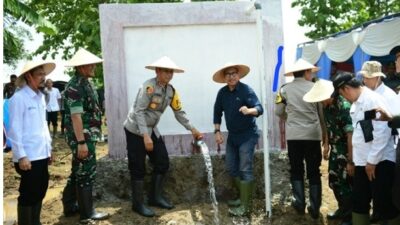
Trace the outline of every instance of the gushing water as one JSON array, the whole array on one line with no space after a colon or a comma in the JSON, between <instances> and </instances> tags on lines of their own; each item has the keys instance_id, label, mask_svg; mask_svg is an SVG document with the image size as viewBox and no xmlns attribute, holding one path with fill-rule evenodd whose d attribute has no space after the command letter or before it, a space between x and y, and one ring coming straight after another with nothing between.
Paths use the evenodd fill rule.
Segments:
<instances>
[{"instance_id":1,"label":"gushing water","mask_svg":"<svg viewBox=\"0 0 400 225\"><path fill-rule=\"evenodd\" d=\"M206 144L202 141L197 141L197 143L196 143L199 147L204 159L208 176L209 190L210 194L210 198L212 202L212 206L214 211L214 224L219 225L219 220L218 203L216 199L215 192L213 177L213 171L210 154L209 155L209 150Z\"/></svg>"}]
</instances>

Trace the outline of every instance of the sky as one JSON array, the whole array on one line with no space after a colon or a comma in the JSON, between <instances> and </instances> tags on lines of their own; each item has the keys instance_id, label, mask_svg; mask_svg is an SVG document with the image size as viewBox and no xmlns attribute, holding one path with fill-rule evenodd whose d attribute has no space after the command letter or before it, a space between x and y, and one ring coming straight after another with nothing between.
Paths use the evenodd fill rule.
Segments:
<instances>
[{"instance_id":1,"label":"sky","mask_svg":"<svg viewBox=\"0 0 400 225\"><path fill-rule=\"evenodd\" d=\"M291 1L283 0L282 1L283 22L284 44L285 48L284 52L285 66L289 65L295 61L296 51L297 44L305 42L309 40L309 39L303 35L309 29L301 27L297 24L297 21L300 17L300 12L298 8L294 8L294 9L290 7ZM61 59L61 56L57 56L57 57L54 61L56 62L57 66L55 70L50 74L48 78L55 80L64 80L68 79L68 76L64 74L64 63ZM33 37L32 41L26 39L25 45L26 49L30 52L35 51L41 44L43 40L43 36L37 33L33 28L28 28L31 32ZM6 65L3 65L3 70L2 79L3 83L9 82L9 76L14 73L18 75L24 65L24 61L18 63L15 69ZM39 59L42 57L38 56L33 59Z\"/></svg>"}]
</instances>

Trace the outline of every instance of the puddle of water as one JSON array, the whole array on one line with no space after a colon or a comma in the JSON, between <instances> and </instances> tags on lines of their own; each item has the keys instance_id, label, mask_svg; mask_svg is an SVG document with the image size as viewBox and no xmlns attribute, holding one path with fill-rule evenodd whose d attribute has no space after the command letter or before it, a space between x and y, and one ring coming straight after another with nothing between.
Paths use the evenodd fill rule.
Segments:
<instances>
[{"instance_id":1,"label":"puddle of water","mask_svg":"<svg viewBox=\"0 0 400 225\"><path fill-rule=\"evenodd\" d=\"M18 195L10 195L3 198L3 225L11 225L16 224L17 218L17 201ZM56 198L60 198L63 187L54 187L56 188L48 189L44 200L44 203L52 200Z\"/></svg>"}]
</instances>

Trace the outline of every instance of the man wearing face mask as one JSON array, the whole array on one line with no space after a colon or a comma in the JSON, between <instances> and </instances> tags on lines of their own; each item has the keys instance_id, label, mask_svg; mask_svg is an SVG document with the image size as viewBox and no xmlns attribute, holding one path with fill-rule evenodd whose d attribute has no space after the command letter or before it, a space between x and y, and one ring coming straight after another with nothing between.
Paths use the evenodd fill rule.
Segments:
<instances>
[{"instance_id":1,"label":"man wearing face mask","mask_svg":"<svg viewBox=\"0 0 400 225\"><path fill-rule=\"evenodd\" d=\"M94 77L96 64L100 63L104 61L86 50L81 48L76 53L67 63L67 66L75 68L75 74L66 85L64 93L64 99L66 140L72 151L72 165L71 174L64 190L62 199L65 216L71 216L78 212L78 207L75 200L78 200L80 219L80 224L94 224L94 220L103 220L108 218L109 214L105 213L96 212L93 205L92 191L96 173L96 151L95 146L100 137L101 117L101 111L96 90L90 78Z\"/></svg>"},{"instance_id":2,"label":"man wearing face mask","mask_svg":"<svg viewBox=\"0 0 400 225\"><path fill-rule=\"evenodd\" d=\"M56 64L48 62L27 62L15 83L19 89L12 97L9 104L9 116L10 121L9 140L11 141L14 165L17 172L21 177L19 190L18 205L18 225L40 224L40 217L42 202L47 191L49 178L48 166L51 162L51 138L48 130L45 116L46 114L46 106L44 96L40 89L44 88L45 77L54 70Z\"/></svg>"}]
</instances>

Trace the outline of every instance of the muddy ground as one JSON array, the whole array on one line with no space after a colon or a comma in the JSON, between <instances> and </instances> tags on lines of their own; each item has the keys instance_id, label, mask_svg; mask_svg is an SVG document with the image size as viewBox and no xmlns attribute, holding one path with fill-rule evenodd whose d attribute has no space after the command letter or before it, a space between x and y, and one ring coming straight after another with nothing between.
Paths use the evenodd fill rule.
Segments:
<instances>
[{"instance_id":1,"label":"muddy ground","mask_svg":"<svg viewBox=\"0 0 400 225\"><path fill-rule=\"evenodd\" d=\"M214 224L214 212L210 201L206 173L203 159L201 155L196 155L189 157L171 157L171 166L165 193L175 205L175 209L169 210L153 208L158 216L151 218L142 217L131 211L129 179L126 160L112 160L107 157L107 143L99 143L97 148L98 168L97 182L94 194L97 209L112 214L109 219L97 223L103 225L153 224L184 225L188 224L199 225ZM272 187L272 218L265 217L263 162L262 153L256 153L255 172L257 179L256 198L253 203L254 211L250 218L243 218L229 217L226 200L232 196L233 189L223 165L224 156L217 155L212 157L213 169L218 205L219 224L259 224L294 225L323 224L337 225L339 221L326 221L326 214L336 208L336 202L331 191L327 185L327 164L325 160L321 166L323 187L323 199L320 219L314 221L308 214L298 215L290 206L291 193L288 178L288 161L286 153L274 153L270 154ZM61 193L70 171L70 151L63 138L58 137L53 142L56 160L50 167L50 184L44 203L41 216L42 224L52 224L57 225L78 224L78 216L65 218L62 213ZM3 193L4 201L4 224L13 224L16 219L16 198L18 194L19 177L15 170L11 161L11 153L3 153L4 161L4 189Z\"/></svg>"}]
</instances>

